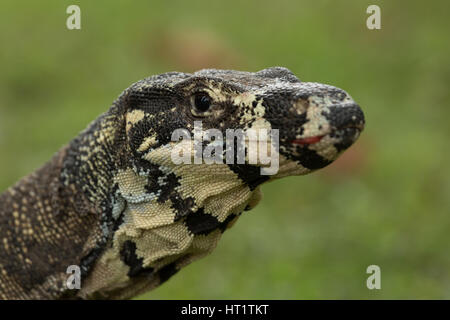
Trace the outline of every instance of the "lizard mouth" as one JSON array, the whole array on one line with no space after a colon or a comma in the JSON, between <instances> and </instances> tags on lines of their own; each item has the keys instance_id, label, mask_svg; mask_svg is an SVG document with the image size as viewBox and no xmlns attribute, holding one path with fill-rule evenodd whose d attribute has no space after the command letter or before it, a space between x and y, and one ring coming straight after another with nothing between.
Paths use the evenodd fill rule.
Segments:
<instances>
[{"instance_id":1,"label":"lizard mouth","mask_svg":"<svg viewBox=\"0 0 450 320\"><path fill-rule=\"evenodd\" d=\"M363 129L363 125L349 125L351 126L346 126L332 131L332 132L321 135L314 136L298 139L294 139L289 142L294 145L298 145L302 146L315 144L321 141L327 135L334 138L339 138L343 140L348 140L352 138L357 136Z\"/></svg>"},{"instance_id":2,"label":"lizard mouth","mask_svg":"<svg viewBox=\"0 0 450 320\"><path fill-rule=\"evenodd\" d=\"M319 136L315 136L299 139L295 139L291 141L292 144L297 145L309 145L314 144L320 141L326 135L317 135Z\"/></svg>"},{"instance_id":3,"label":"lizard mouth","mask_svg":"<svg viewBox=\"0 0 450 320\"><path fill-rule=\"evenodd\" d=\"M307 146L316 144L321 141L324 137L328 137L332 138L333 142L341 146L349 146L356 140L363 129L365 124L364 115L359 106L355 103L347 103L340 105L333 105L328 107L329 111L321 113L329 124L329 128L324 132L319 132L322 134L292 140L289 142L293 145L300 146Z\"/></svg>"}]
</instances>

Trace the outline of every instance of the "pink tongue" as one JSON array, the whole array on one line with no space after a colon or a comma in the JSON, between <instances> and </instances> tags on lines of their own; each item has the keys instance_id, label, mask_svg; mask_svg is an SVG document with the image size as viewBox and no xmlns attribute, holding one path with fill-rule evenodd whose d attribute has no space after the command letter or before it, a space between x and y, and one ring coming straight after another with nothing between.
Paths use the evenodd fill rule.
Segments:
<instances>
[{"instance_id":1,"label":"pink tongue","mask_svg":"<svg viewBox=\"0 0 450 320\"><path fill-rule=\"evenodd\" d=\"M323 134L322 136L317 136L300 139L295 139L290 143L303 145L308 144L313 144L318 142L323 138Z\"/></svg>"}]
</instances>

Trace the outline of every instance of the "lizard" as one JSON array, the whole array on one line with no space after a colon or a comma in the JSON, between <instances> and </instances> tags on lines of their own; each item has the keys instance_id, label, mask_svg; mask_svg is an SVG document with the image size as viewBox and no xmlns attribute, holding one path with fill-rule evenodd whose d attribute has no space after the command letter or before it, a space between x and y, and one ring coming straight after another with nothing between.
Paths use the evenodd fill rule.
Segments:
<instances>
[{"instance_id":1,"label":"lizard","mask_svg":"<svg viewBox=\"0 0 450 320\"><path fill-rule=\"evenodd\" d=\"M364 112L347 92L334 86L312 82L301 82L288 68L272 67L257 72L205 69L193 73L171 72L151 76L133 84L122 92L109 108L68 144L63 147L43 166L21 180L0 195L0 299L128 299L159 286L188 264L212 252L224 231L231 227L243 212L254 208L261 198L261 184L288 176L308 174L329 165L357 140L365 125ZM276 174L264 176L261 172L262 164L241 163L175 164L171 159L171 152L181 141L173 141L172 134L177 128L183 128L192 134L195 121L201 121L205 129L215 128L224 133L226 129L259 129L278 130L278 150L279 168ZM74 265L79 267L81 282L80 288L69 288L67 268Z\"/></svg>"}]
</instances>

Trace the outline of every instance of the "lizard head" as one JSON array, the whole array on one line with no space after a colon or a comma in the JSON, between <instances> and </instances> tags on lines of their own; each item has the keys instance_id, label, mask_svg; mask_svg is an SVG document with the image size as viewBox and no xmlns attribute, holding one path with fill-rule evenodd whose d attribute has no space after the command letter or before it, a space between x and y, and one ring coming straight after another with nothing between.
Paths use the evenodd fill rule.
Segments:
<instances>
[{"instance_id":1,"label":"lizard head","mask_svg":"<svg viewBox=\"0 0 450 320\"><path fill-rule=\"evenodd\" d=\"M279 161L279 171L271 178L277 178L288 175L304 174L324 167L334 161L340 154L354 143L364 127L364 115L360 108L344 90L328 85L309 82L302 82L286 68L274 67L253 73L230 70L205 69L192 74L173 72L147 78L135 84L128 90L127 132L132 151L139 160L159 148L166 148L174 145L173 134L175 130L182 128L193 136L195 125L200 123L203 131L212 129L221 132L224 141L228 130L256 131L264 129L269 134L277 130L276 149L272 140L270 153L274 153ZM249 165L249 152L247 151L244 163L228 163L231 169L248 184L256 185L269 179L261 176L260 171L254 168L265 166L258 162ZM225 163L227 150L224 145L222 157ZM267 136L262 137L257 134L256 140L271 139Z\"/></svg>"},{"instance_id":2,"label":"lizard head","mask_svg":"<svg viewBox=\"0 0 450 320\"><path fill-rule=\"evenodd\" d=\"M120 165L114 176L114 193L111 216L114 220L113 246L102 256L91 275L92 285L85 287L84 296L100 290L111 292L120 288L135 287L134 291L121 292L122 297L159 285L187 264L209 253L214 249L224 230L233 225L241 213L254 207L261 197L259 185L269 180L291 175L305 174L325 166L334 160L357 139L364 125L364 116L359 107L345 91L331 86L315 83L302 82L285 68L270 68L255 73L226 70L202 70L192 74L173 72L151 77L138 82L126 90L112 108L114 123L121 122L118 138L120 147L115 148ZM257 141L258 156L265 145L271 160L276 160L279 166L272 175L267 174L268 163L254 156L256 151L250 145ZM94 279L103 279L104 270L115 270L112 279L123 279L106 285ZM241 144L245 145L243 157L239 158L238 142L243 133ZM184 155L181 162L173 158L176 153ZM214 155L214 161L207 163L205 155ZM103 135L91 129L96 134L101 141ZM232 129L230 149L228 135ZM195 136L199 130L200 141Z\"/></svg>"}]
</instances>

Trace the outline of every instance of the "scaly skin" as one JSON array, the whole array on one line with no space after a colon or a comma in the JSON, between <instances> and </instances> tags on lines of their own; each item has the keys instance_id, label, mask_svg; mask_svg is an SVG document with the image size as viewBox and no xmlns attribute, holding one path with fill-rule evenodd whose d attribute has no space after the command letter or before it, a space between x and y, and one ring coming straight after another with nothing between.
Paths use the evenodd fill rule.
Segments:
<instances>
[{"instance_id":1,"label":"scaly skin","mask_svg":"<svg viewBox=\"0 0 450 320\"><path fill-rule=\"evenodd\" d=\"M253 208L260 200L260 185L271 180L293 175L303 175L324 167L333 161L357 139L364 125L364 116L360 108L345 91L328 85L300 82L288 69L277 67L254 73L228 70L202 70L192 74L173 72L147 78L134 84L124 91L107 112L99 117L40 169L23 179L0 195L0 299L64 299L68 298L109 299L129 298L160 285L187 264L210 253L215 247L223 232L233 224L243 211ZM274 175L261 175L260 164L233 164L175 164L171 159L171 150L181 142L171 142L171 136L175 129L185 128L192 133L194 121L202 120L203 130L217 128L225 134L225 129L279 129L279 172ZM67 289L67 268L71 265L80 265L82 276L81 290ZM208 97L210 103L206 111L199 108L196 99L199 95Z\"/></svg>"}]
</instances>

